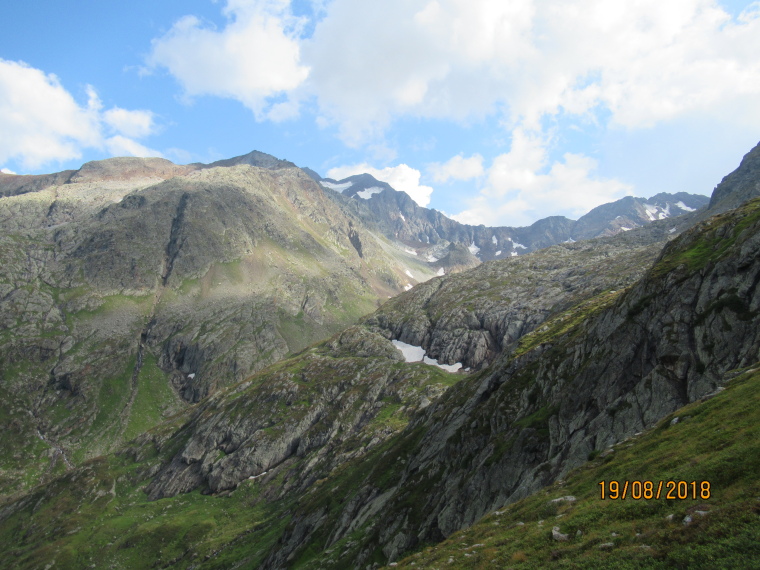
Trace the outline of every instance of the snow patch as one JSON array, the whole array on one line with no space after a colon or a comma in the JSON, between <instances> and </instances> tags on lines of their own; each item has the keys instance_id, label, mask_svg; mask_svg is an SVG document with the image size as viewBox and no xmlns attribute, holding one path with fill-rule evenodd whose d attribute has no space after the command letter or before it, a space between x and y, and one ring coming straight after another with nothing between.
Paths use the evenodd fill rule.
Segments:
<instances>
[{"instance_id":1,"label":"snow patch","mask_svg":"<svg viewBox=\"0 0 760 570\"><path fill-rule=\"evenodd\" d=\"M643 206L645 210L646 214L650 221L654 221L662 218L658 218L658 215L661 213L659 208L656 206L648 203L644 203Z\"/></svg>"},{"instance_id":2,"label":"snow patch","mask_svg":"<svg viewBox=\"0 0 760 570\"><path fill-rule=\"evenodd\" d=\"M383 189L379 187L371 187L364 190L358 191L356 195L361 198L365 199L369 199L372 195L380 193Z\"/></svg>"},{"instance_id":3,"label":"snow patch","mask_svg":"<svg viewBox=\"0 0 760 570\"><path fill-rule=\"evenodd\" d=\"M407 274L410 278L415 279L415 278L411 272L407 269L406 271L405 269L406 276Z\"/></svg>"},{"instance_id":4,"label":"snow patch","mask_svg":"<svg viewBox=\"0 0 760 570\"><path fill-rule=\"evenodd\" d=\"M696 209L688 206L682 201L680 201L675 204L678 208L690 212L696 211Z\"/></svg>"},{"instance_id":5,"label":"snow patch","mask_svg":"<svg viewBox=\"0 0 760 570\"><path fill-rule=\"evenodd\" d=\"M473 243L468 248L471 254L476 255L479 253L480 249L478 246Z\"/></svg>"},{"instance_id":6,"label":"snow patch","mask_svg":"<svg viewBox=\"0 0 760 570\"><path fill-rule=\"evenodd\" d=\"M341 192L346 189L352 186L353 184L352 182L338 183L333 183L324 181L320 181L320 184L328 188Z\"/></svg>"},{"instance_id":7,"label":"snow patch","mask_svg":"<svg viewBox=\"0 0 760 570\"><path fill-rule=\"evenodd\" d=\"M406 221L406 219L403 214L399 213L399 215L401 219L401 220Z\"/></svg>"},{"instance_id":8,"label":"snow patch","mask_svg":"<svg viewBox=\"0 0 760 570\"><path fill-rule=\"evenodd\" d=\"M432 359L426 356L424 348L412 345L396 340L392 340L392 344L399 350L401 351L406 362L418 362L422 361L426 364L433 365L450 372L455 372L462 368L461 361L452 365L441 364L440 365L436 359Z\"/></svg>"},{"instance_id":9,"label":"snow patch","mask_svg":"<svg viewBox=\"0 0 760 570\"><path fill-rule=\"evenodd\" d=\"M437 276L441 276L445 275L445 272L443 267L441 267L436 274Z\"/></svg>"},{"instance_id":10,"label":"snow patch","mask_svg":"<svg viewBox=\"0 0 760 570\"><path fill-rule=\"evenodd\" d=\"M406 362L421 362L425 355L425 351L423 347L411 345L397 340L392 340L392 344L399 350L402 352Z\"/></svg>"},{"instance_id":11,"label":"snow patch","mask_svg":"<svg viewBox=\"0 0 760 570\"><path fill-rule=\"evenodd\" d=\"M496 252L495 255L496 256L497 256L501 255L502 251L500 250Z\"/></svg>"},{"instance_id":12,"label":"snow patch","mask_svg":"<svg viewBox=\"0 0 760 570\"><path fill-rule=\"evenodd\" d=\"M623 226L622 226L619 228L623 231L630 231L632 228L627 227Z\"/></svg>"},{"instance_id":13,"label":"snow patch","mask_svg":"<svg viewBox=\"0 0 760 570\"><path fill-rule=\"evenodd\" d=\"M437 258L434 256L430 254L428 254L427 257L427 261L430 263L435 263L439 261L439 258Z\"/></svg>"},{"instance_id":14,"label":"snow patch","mask_svg":"<svg viewBox=\"0 0 760 570\"><path fill-rule=\"evenodd\" d=\"M404 286L404 290L407 291L408 291L413 288L413 285L409 284L407 284Z\"/></svg>"},{"instance_id":15,"label":"snow patch","mask_svg":"<svg viewBox=\"0 0 760 570\"><path fill-rule=\"evenodd\" d=\"M494 236L492 236L492 242L494 245L498 245L498 241L496 237Z\"/></svg>"},{"instance_id":16,"label":"snow patch","mask_svg":"<svg viewBox=\"0 0 760 570\"><path fill-rule=\"evenodd\" d=\"M566 240L562 243L569 243L567 244L575 243L575 240L572 238L568 238L568 240Z\"/></svg>"},{"instance_id":17,"label":"snow patch","mask_svg":"<svg viewBox=\"0 0 760 570\"><path fill-rule=\"evenodd\" d=\"M671 234L676 232L676 228L674 227L670 229L669 232Z\"/></svg>"},{"instance_id":18,"label":"snow patch","mask_svg":"<svg viewBox=\"0 0 760 570\"><path fill-rule=\"evenodd\" d=\"M513 240L512 239L513 248L518 248L527 249L527 247Z\"/></svg>"},{"instance_id":19,"label":"snow patch","mask_svg":"<svg viewBox=\"0 0 760 570\"><path fill-rule=\"evenodd\" d=\"M417 252L409 249L406 249L405 247L404 251L409 254L414 255L418 255Z\"/></svg>"},{"instance_id":20,"label":"snow patch","mask_svg":"<svg viewBox=\"0 0 760 570\"><path fill-rule=\"evenodd\" d=\"M515 251L512 251L511 254L512 257L517 257L518 255L519 254Z\"/></svg>"},{"instance_id":21,"label":"snow patch","mask_svg":"<svg viewBox=\"0 0 760 570\"><path fill-rule=\"evenodd\" d=\"M425 364L433 365L438 367L449 372L456 372L462 368L462 363L458 362L452 365L442 364L438 363L437 359L432 359L426 356L422 359Z\"/></svg>"},{"instance_id":22,"label":"snow patch","mask_svg":"<svg viewBox=\"0 0 760 570\"><path fill-rule=\"evenodd\" d=\"M196 375L195 373L191 373L187 375L188 378L192 380L193 379L194 379Z\"/></svg>"}]
</instances>

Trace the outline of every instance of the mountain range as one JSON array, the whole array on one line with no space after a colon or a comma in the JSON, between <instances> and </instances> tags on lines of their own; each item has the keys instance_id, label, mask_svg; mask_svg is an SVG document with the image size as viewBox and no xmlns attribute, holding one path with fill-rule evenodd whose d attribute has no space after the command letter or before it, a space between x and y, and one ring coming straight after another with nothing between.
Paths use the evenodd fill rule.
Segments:
<instances>
[{"instance_id":1,"label":"mountain range","mask_svg":"<svg viewBox=\"0 0 760 570\"><path fill-rule=\"evenodd\" d=\"M33 177L0 174L0 390L0 418L6 434L0 452L0 533L9 567L140 567L146 556L160 567L371 568L391 562L415 566L422 555L437 561L434 545L493 519L482 519L574 477L585 465L615 466L614 446L632 437L652 438L674 422L679 409L708 398L725 403L737 387L753 382L753 365L760 360L759 311L760 144L709 198L683 193L624 199L596 208L576 221L552 216L525 228L467 226L416 204L411 198L366 174L335 181L259 152L207 165L176 165L161 159L113 159L85 164L80 170ZM533 568L565 556L570 568L591 550L607 557L645 556L643 564L669 566L672 532L644 552L626 538L600 550L583 535L601 532L595 520L557 502L550 510L579 532L558 557L548 549L530 550ZM701 513L738 508L740 533L757 533L756 506L729 502L739 479L714 478L714 493ZM500 538L484 553L445 550L453 567L525 562ZM717 534L714 551L726 565L745 551ZM642 477L671 476L656 463ZM537 535L552 545L555 524ZM715 515L700 522L705 533L713 530ZM756 488L756 472L739 491Z\"/></svg>"}]
</instances>

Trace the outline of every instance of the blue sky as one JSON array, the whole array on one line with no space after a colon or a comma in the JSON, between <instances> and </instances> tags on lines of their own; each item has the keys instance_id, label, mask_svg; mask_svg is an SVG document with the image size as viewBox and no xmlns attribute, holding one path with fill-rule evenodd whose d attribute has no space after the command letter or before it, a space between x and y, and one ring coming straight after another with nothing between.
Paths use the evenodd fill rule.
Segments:
<instances>
[{"instance_id":1,"label":"blue sky","mask_svg":"<svg viewBox=\"0 0 760 570\"><path fill-rule=\"evenodd\" d=\"M130 2L35 0L4 5L4 28L0 40L0 168L20 174L52 172L110 156L162 156L178 163L207 162L260 150L336 178L367 171L409 193L419 204L436 208L467 223L523 225L552 214L576 218L593 206L625 196L683 191L708 194L760 139L760 2L697 0L574 0L387 0L381 3L356 0L174 0Z\"/></svg>"}]
</instances>

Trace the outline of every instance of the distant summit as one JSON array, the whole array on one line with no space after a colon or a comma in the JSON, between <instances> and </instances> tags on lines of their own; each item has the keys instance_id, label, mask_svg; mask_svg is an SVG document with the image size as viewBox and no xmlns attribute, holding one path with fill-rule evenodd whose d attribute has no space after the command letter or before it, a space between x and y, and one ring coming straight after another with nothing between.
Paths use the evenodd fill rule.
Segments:
<instances>
[{"instance_id":1,"label":"distant summit","mask_svg":"<svg viewBox=\"0 0 760 570\"><path fill-rule=\"evenodd\" d=\"M560 216L552 216L541 219L527 227L491 227L462 224L434 210L418 206L406 193L395 190L388 183L380 181L365 173L338 180L327 178L315 178L324 188L354 200L353 206L367 224L375 224L387 237L400 240L420 254L432 247L452 243L463 244L480 261L514 257L558 243L609 236L647 226L653 222L690 214L706 206L708 197L684 192L674 194L662 193L649 198L628 197L596 207L577 221Z\"/></svg>"},{"instance_id":2,"label":"distant summit","mask_svg":"<svg viewBox=\"0 0 760 570\"><path fill-rule=\"evenodd\" d=\"M243 164L274 170L285 168L292 168L297 166L294 163L284 160L279 159L271 155L255 150L247 154L227 159L216 161L210 164L199 164L200 168L227 167Z\"/></svg>"}]
</instances>

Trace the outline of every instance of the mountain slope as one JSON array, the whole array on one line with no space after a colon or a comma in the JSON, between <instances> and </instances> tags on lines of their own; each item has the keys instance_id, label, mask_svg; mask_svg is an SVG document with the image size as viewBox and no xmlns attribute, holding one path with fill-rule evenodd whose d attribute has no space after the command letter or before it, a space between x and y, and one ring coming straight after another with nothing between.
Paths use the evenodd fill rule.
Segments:
<instances>
[{"instance_id":1,"label":"mountain slope","mask_svg":"<svg viewBox=\"0 0 760 570\"><path fill-rule=\"evenodd\" d=\"M744 156L738 168L724 178L716 188L710 200L709 209L711 213L720 213L739 206L748 200L760 195L760 183L757 174L760 169L760 143Z\"/></svg>"},{"instance_id":2,"label":"mountain slope","mask_svg":"<svg viewBox=\"0 0 760 570\"><path fill-rule=\"evenodd\" d=\"M394 245L350 210L357 199L339 196L330 202L306 173L274 160L270 169L243 164L193 170L157 183L139 167L135 178L77 182L3 198L0 207L10 231L2 237L3 347L0 419L9 434L2 451L3 484L18 493L0 505L0 527L5 557L25 569L51 564L74 568L96 563L135 568L148 557L164 567L363 567L387 562L469 526L494 509L528 496L598 453L720 386L734 369L759 361L760 201L755 201L699 224L668 243L672 221L663 220L598 241L557 246L523 258L484 264L470 272L438 278L393 300L363 322L274 365L275 359L342 325L326 320L337 311L350 319L387 292L399 291L413 270L429 277L436 266ZM407 362L390 340L411 342L441 362L463 361L477 372L451 374L428 364ZM133 439L117 453L86 459ZM24 492L39 480L52 482Z\"/></svg>"},{"instance_id":3,"label":"mountain slope","mask_svg":"<svg viewBox=\"0 0 760 570\"><path fill-rule=\"evenodd\" d=\"M760 438L760 375L756 366L729 381L725 390L673 412L654 428L608 448L559 482L529 497L491 513L467 529L453 534L440 544L426 548L396 564L400 568L471 568L488 567L545 568L750 568L760 557L760 520L758 513ZM618 483L617 492L610 497L610 482Z\"/></svg>"},{"instance_id":4,"label":"mountain slope","mask_svg":"<svg viewBox=\"0 0 760 570\"><path fill-rule=\"evenodd\" d=\"M760 302L757 286L760 281L760 200L713 219L671 241L647 276L625 292L607 293L560 315L523 340L513 354L505 353L489 368L450 389L400 436L396 453L383 460L398 467L381 478L369 477L360 483L335 482L328 493L346 497L342 505L334 502L327 508L305 498L285 532L286 539L271 556L266 567L279 567L288 557L306 556L305 544L353 542L343 557L330 557L336 567L385 558L393 560L403 552L427 542L436 542L500 506L527 496L581 464L592 453L638 432L685 404L716 389L726 371L757 362L760 339L757 324ZM368 522L361 512L379 513ZM329 567L323 558L317 566Z\"/></svg>"},{"instance_id":5,"label":"mountain slope","mask_svg":"<svg viewBox=\"0 0 760 570\"><path fill-rule=\"evenodd\" d=\"M0 261L0 389L6 396L0 406L15 437L0 448L0 494L67 468L87 457L108 451L191 403L349 325L412 282L434 276L435 269L368 230L324 197L322 189L298 168L253 154L232 167L177 166L161 159L114 159L88 164L59 184L0 199ZM267 163L268 169L249 165L257 160Z\"/></svg>"},{"instance_id":6,"label":"mountain slope","mask_svg":"<svg viewBox=\"0 0 760 570\"><path fill-rule=\"evenodd\" d=\"M60 567L79 567L95 559L128 567L147 555L165 567L228 567L238 564L259 567L360 567L395 559L425 543L436 542L498 508L535 492L614 443L621 441L722 384L730 370L758 361L760 200L701 224L670 243L644 277L626 290L604 291L548 315L548 320L505 350L488 367L475 374L449 374L429 365L404 363L399 352L367 322L212 397L138 439L117 456L99 458L20 499L5 504L0 512L0 530L22 569L54 560ZM485 265L502 266L508 275L511 262ZM715 482L717 488L728 489L728 481Z\"/></svg>"}]
</instances>

